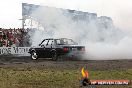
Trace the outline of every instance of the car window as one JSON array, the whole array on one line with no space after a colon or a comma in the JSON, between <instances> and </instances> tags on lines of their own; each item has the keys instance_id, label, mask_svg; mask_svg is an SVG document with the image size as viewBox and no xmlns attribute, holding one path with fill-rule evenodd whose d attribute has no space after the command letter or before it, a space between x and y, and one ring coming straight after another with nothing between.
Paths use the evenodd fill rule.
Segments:
<instances>
[{"instance_id":1,"label":"car window","mask_svg":"<svg viewBox=\"0 0 132 88\"><path fill-rule=\"evenodd\" d=\"M62 44L61 43L59 39L57 40L56 41L57 46L58 45Z\"/></svg>"},{"instance_id":2,"label":"car window","mask_svg":"<svg viewBox=\"0 0 132 88\"><path fill-rule=\"evenodd\" d=\"M68 39L67 41L69 45L74 45L75 43L72 39Z\"/></svg>"},{"instance_id":3,"label":"car window","mask_svg":"<svg viewBox=\"0 0 132 88\"><path fill-rule=\"evenodd\" d=\"M47 46L46 45L48 41L49 40L45 40L41 45Z\"/></svg>"},{"instance_id":4,"label":"car window","mask_svg":"<svg viewBox=\"0 0 132 88\"><path fill-rule=\"evenodd\" d=\"M62 38L63 44L68 45L69 43L67 39L63 39Z\"/></svg>"},{"instance_id":5,"label":"car window","mask_svg":"<svg viewBox=\"0 0 132 88\"><path fill-rule=\"evenodd\" d=\"M72 45L77 44L71 39L56 39L56 44L59 45Z\"/></svg>"},{"instance_id":6,"label":"car window","mask_svg":"<svg viewBox=\"0 0 132 88\"><path fill-rule=\"evenodd\" d=\"M71 39L61 39L61 41L62 41L64 45L72 45L77 44Z\"/></svg>"},{"instance_id":7,"label":"car window","mask_svg":"<svg viewBox=\"0 0 132 88\"><path fill-rule=\"evenodd\" d=\"M53 40L49 40L48 45L53 45Z\"/></svg>"},{"instance_id":8,"label":"car window","mask_svg":"<svg viewBox=\"0 0 132 88\"><path fill-rule=\"evenodd\" d=\"M64 45L65 44L63 40L61 39L57 39L56 42L57 45Z\"/></svg>"}]
</instances>

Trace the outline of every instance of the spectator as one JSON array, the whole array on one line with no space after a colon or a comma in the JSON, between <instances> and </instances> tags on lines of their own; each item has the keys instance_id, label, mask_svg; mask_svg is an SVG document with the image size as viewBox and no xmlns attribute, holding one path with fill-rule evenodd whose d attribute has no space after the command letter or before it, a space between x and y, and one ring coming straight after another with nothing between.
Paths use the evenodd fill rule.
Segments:
<instances>
[{"instance_id":1,"label":"spectator","mask_svg":"<svg viewBox=\"0 0 132 88\"><path fill-rule=\"evenodd\" d=\"M3 44L1 40L0 41L0 47L3 47Z\"/></svg>"},{"instance_id":2,"label":"spectator","mask_svg":"<svg viewBox=\"0 0 132 88\"><path fill-rule=\"evenodd\" d=\"M11 40L8 40L8 45L6 46L11 47L12 43L13 44Z\"/></svg>"},{"instance_id":3,"label":"spectator","mask_svg":"<svg viewBox=\"0 0 132 88\"><path fill-rule=\"evenodd\" d=\"M7 34L3 33L3 39L6 40L7 38Z\"/></svg>"},{"instance_id":4,"label":"spectator","mask_svg":"<svg viewBox=\"0 0 132 88\"><path fill-rule=\"evenodd\" d=\"M7 47L8 43L6 42L8 41L3 39L2 42L3 47Z\"/></svg>"},{"instance_id":5,"label":"spectator","mask_svg":"<svg viewBox=\"0 0 132 88\"><path fill-rule=\"evenodd\" d=\"M0 32L0 40L1 40L3 36L3 32L1 30Z\"/></svg>"},{"instance_id":6,"label":"spectator","mask_svg":"<svg viewBox=\"0 0 132 88\"><path fill-rule=\"evenodd\" d=\"M29 42L30 35L27 35L30 33L27 33L31 31L28 29L4 29L0 28L0 47L4 47L19 46L30 46L30 40Z\"/></svg>"}]
</instances>

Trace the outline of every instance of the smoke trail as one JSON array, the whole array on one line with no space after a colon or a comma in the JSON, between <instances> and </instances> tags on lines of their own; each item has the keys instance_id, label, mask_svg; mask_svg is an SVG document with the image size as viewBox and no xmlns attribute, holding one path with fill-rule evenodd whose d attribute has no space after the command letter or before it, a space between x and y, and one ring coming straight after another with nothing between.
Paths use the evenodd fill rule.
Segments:
<instances>
[{"instance_id":1,"label":"smoke trail","mask_svg":"<svg viewBox=\"0 0 132 88\"><path fill-rule=\"evenodd\" d=\"M103 16L101 17L97 17L96 14L92 13L83 13L79 11L77 11L69 12L68 10L64 10L60 9L46 7L44 8L40 7L42 8L37 9L32 15L35 19L36 20L40 22L44 28L44 31L42 31L36 30L35 34L31 37L32 39L32 45L35 45L42 40L42 39L51 37L56 38L62 38L66 37L67 38L71 38L82 45L84 45L86 46L86 50L87 52L85 58L88 59L95 59L99 60L104 59L110 60L108 59L131 59L132 57L132 50L130 46L132 45L132 37L127 33L115 27L111 18Z\"/></svg>"}]
</instances>

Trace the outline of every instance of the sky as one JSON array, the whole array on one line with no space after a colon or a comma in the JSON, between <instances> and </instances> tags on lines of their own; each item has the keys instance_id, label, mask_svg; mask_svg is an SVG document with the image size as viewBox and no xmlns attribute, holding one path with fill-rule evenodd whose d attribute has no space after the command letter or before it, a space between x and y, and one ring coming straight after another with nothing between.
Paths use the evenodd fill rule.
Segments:
<instances>
[{"instance_id":1,"label":"sky","mask_svg":"<svg viewBox=\"0 0 132 88\"><path fill-rule=\"evenodd\" d=\"M0 28L21 28L21 24L22 24L20 19L22 18L22 3L28 3L40 5L54 7L68 9L73 9L87 12L96 13L97 13L98 16L108 16L112 18L114 22L115 25L120 28L124 30L132 30L132 0L0 0Z\"/></svg>"}]
</instances>

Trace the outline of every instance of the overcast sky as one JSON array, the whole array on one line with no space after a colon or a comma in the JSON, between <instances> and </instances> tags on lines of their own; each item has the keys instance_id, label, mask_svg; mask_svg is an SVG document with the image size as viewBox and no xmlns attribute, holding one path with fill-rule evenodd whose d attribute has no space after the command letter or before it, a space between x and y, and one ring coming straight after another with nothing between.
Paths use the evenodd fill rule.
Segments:
<instances>
[{"instance_id":1,"label":"overcast sky","mask_svg":"<svg viewBox=\"0 0 132 88\"><path fill-rule=\"evenodd\" d=\"M73 9L85 11L93 13L97 13L98 16L104 15L102 16L108 16L112 18L114 22L115 25L123 29L127 29L132 30L132 0L0 0L0 28L14 28L21 27L21 20L18 19L21 19L22 10L21 5L22 2L27 3L37 4L47 6L57 7L60 8Z\"/></svg>"}]
</instances>

